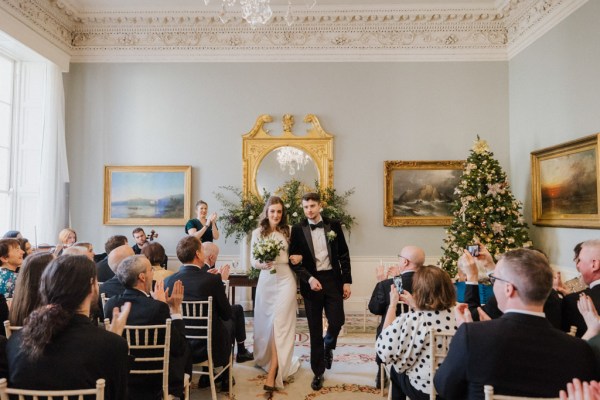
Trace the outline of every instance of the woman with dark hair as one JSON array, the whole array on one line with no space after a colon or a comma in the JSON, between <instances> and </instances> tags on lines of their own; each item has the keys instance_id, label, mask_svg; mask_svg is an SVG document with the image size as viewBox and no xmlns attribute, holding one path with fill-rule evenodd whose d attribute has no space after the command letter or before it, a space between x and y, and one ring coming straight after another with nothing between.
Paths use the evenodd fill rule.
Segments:
<instances>
[{"instance_id":1,"label":"woman with dark hair","mask_svg":"<svg viewBox=\"0 0 600 400\"><path fill-rule=\"evenodd\" d=\"M290 233L284 203L279 197L273 196L267 200L264 210L264 216L260 222L259 227L252 232L252 248L263 239L270 238L282 243L283 247L276 259L272 262L265 263L256 260L253 255L251 262L254 268L261 270L256 292L254 318L254 358L257 365L267 371L267 377L264 387L265 391L273 391L284 387L283 382L298 370L300 363L297 357L293 357L296 321L297 303L296 299L297 285L295 273L291 270L288 264L288 248ZM295 264L301 261L301 256L293 256Z\"/></svg>"},{"instance_id":2,"label":"woman with dark hair","mask_svg":"<svg viewBox=\"0 0 600 400\"><path fill-rule=\"evenodd\" d=\"M97 379L102 378L106 380L105 398L111 400L126 399L128 367L128 350L126 341L120 336L125 325L130 305L123 306L121 314L115 307L113 321L108 331L94 325L89 318L92 305L97 304L98 292L95 264L84 256L62 256L52 261L42 274L40 285L41 306L32 312L26 320L23 328L12 335L7 343L7 356L11 386L18 388L44 390L63 390L93 388Z\"/></svg>"},{"instance_id":3,"label":"woman with dark hair","mask_svg":"<svg viewBox=\"0 0 600 400\"><path fill-rule=\"evenodd\" d=\"M33 250L31 244L28 239L24 238L18 238L19 244L24 253L23 255L23 259L25 259L28 255L32 254Z\"/></svg>"},{"instance_id":4,"label":"woman with dark hair","mask_svg":"<svg viewBox=\"0 0 600 400\"><path fill-rule=\"evenodd\" d=\"M25 318L40 305L39 285L42 274L45 269L54 258L53 253L38 253L27 257L22 265L17 279L9 316L11 325L16 326L20 326L24 325Z\"/></svg>"},{"instance_id":5,"label":"woman with dark hair","mask_svg":"<svg viewBox=\"0 0 600 400\"><path fill-rule=\"evenodd\" d=\"M163 267L164 262L167 259L164 247L160 243L156 242L149 242L141 249L141 253L151 262L153 273L153 281L158 282L162 281L167 277L175 273L170 271Z\"/></svg>"},{"instance_id":6,"label":"woman with dark hair","mask_svg":"<svg viewBox=\"0 0 600 400\"><path fill-rule=\"evenodd\" d=\"M391 364L390 375L392 386L392 400L403 400L408 397L412 400L429 400L433 376L430 375L431 361L429 357L430 337L430 329L434 327L438 331L456 331L456 323L453 313L453 309L456 304L456 293L450 277L446 272L435 266L424 266L416 269L413 276L412 289L412 295L405 290L400 294L395 286L391 284L390 297L390 305L386 314L382 331L377 340L377 354L384 363ZM399 300L405 301L412 309L407 313L402 313L396 318L396 308Z\"/></svg>"}]
</instances>

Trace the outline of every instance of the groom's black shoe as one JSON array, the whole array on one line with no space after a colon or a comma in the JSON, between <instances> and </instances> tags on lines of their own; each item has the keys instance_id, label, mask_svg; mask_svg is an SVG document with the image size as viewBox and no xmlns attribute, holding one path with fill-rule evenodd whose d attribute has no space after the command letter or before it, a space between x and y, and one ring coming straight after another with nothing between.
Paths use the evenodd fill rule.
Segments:
<instances>
[{"instance_id":1,"label":"groom's black shoe","mask_svg":"<svg viewBox=\"0 0 600 400\"><path fill-rule=\"evenodd\" d=\"M323 387L323 383L324 379L322 374L320 375L315 375L311 383L311 388L316 391L321 389Z\"/></svg>"},{"instance_id":2,"label":"groom's black shoe","mask_svg":"<svg viewBox=\"0 0 600 400\"><path fill-rule=\"evenodd\" d=\"M333 357L333 353L332 349L325 347L325 351L324 356L325 367L328 369L331 369L332 365Z\"/></svg>"}]
</instances>

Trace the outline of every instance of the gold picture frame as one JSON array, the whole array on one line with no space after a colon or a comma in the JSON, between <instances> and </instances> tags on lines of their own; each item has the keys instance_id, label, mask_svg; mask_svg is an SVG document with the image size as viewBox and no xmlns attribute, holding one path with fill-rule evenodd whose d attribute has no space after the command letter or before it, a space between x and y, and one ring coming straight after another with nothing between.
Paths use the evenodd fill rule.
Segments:
<instances>
[{"instance_id":1,"label":"gold picture frame","mask_svg":"<svg viewBox=\"0 0 600 400\"><path fill-rule=\"evenodd\" d=\"M242 136L243 192L263 195L257 184L257 178L261 164L271 153L280 148L289 147L301 150L309 156L315 167L320 186L324 188L333 186L333 136L323 129L317 117L312 114L306 115L303 122L312 124L312 128L307 130L306 135L298 136L293 133L294 117L289 114L283 115L283 131L281 135L274 136L263 128L264 124L274 121L270 115L264 114L258 117L254 126L251 131ZM295 177L283 173L279 187L287 181ZM310 187L314 185L314 181L303 183Z\"/></svg>"},{"instance_id":2,"label":"gold picture frame","mask_svg":"<svg viewBox=\"0 0 600 400\"><path fill-rule=\"evenodd\" d=\"M465 162L464 160L452 160L448 161L384 161L384 226L447 226L451 224L453 218L451 208L454 197L454 191L461 178Z\"/></svg>"},{"instance_id":3,"label":"gold picture frame","mask_svg":"<svg viewBox=\"0 0 600 400\"><path fill-rule=\"evenodd\" d=\"M531 152L532 194L532 216L533 224L543 226L569 227L580 228L600 228L600 193L598 184L600 167L598 153L600 141L600 134L593 134L579 139Z\"/></svg>"},{"instance_id":4,"label":"gold picture frame","mask_svg":"<svg viewBox=\"0 0 600 400\"><path fill-rule=\"evenodd\" d=\"M191 166L105 166L104 183L104 203L103 224L110 225L184 225L190 217L191 185Z\"/></svg>"}]
</instances>

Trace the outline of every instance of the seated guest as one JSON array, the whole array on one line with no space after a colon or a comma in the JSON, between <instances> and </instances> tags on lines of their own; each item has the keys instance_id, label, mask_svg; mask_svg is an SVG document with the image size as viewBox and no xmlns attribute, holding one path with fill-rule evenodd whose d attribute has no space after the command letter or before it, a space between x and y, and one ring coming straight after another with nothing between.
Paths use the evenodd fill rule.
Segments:
<instances>
[{"instance_id":1,"label":"seated guest","mask_svg":"<svg viewBox=\"0 0 600 400\"><path fill-rule=\"evenodd\" d=\"M23 257L24 259L33 252L33 249L28 239L24 238L18 238L19 244L24 253Z\"/></svg>"},{"instance_id":2,"label":"seated guest","mask_svg":"<svg viewBox=\"0 0 600 400\"><path fill-rule=\"evenodd\" d=\"M425 254L423 250L416 246L404 246L399 255L398 273L400 274L402 281L403 289L412 294L412 282L415 271L425 263ZM382 316L381 320L376 332L376 339L382 331L385 316L390 304L390 287L393 283L393 278L389 278L378 282L374 289L368 306L369 310L372 314ZM381 383L380 370L381 359L376 354L376 362L378 367L376 379L376 386L379 390ZM402 312L402 307L396 307L396 317Z\"/></svg>"},{"instance_id":3,"label":"seated guest","mask_svg":"<svg viewBox=\"0 0 600 400\"><path fill-rule=\"evenodd\" d=\"M116 271L116 276L126 289L123 294L113 297L107 302L104 310L106 318L112 318L112 310L128 302L132 303L128 319L128 325L155 325L164 324L168 318L172 318L169 360L169 393L183 399L184 372L191 375L191 353L185 335L185 326L182 319L181 306L184 290L180 280L175 282L172 295L165 291L162 284L158 285L154 295L156 300L150 296L152 283L153 270L147 258L142 255L134 255L128 257L120 263ZM149 400L162 398L162 381L154 375L130 375L129 382L129 399Z\"/></svg>"},{"instance_id":4,"label":"seated guest","mask_svg":"<svg viewBox=\"0 0 600 400\"><path fill-rule=\"evenodd\" d=\"M124 307L120 315L116 309L110 332L96 326L89 320L91 305L96 302L98 295L95 265L87 257L79 256L62 256L51 262L41 276L40 293L42 300L40 307L31 313L22 329L13 333L6 346L10 381L12 387L26 389L49 390L64 390L88 388L95 388L96 380L101 378L106 380L105 400L121 400L126 398L128 367L128 349L126 341L120 337L126 322L129 307Z\"/></svg>"},{"instance_id":5,"label":"seated guest","mask_svg":"<svg viewBox=\"0 0 600 400\"><path fill-rule=\"evenodd\" d=\"M94 261L95 257L94 249L92 244L88 242L78 242L73 245L73 247L82 247L86 249L86 253L85 254L90 260Z\"/></svg>"},{"instance_id":6,"label":"seated guest","mask_svg":"<svg viewBox=\"0 0 600 400\"><path fill-rule=\"evenodd\" d=\"M579 255L576 259L576 266L583 280L588 286L590 287L580 292L569 294L564 297L562 304L562 330L569 331L571 326L577 326L576 336L580 337L584 335L587 329L585 322L577 307L577 303L581 294L588 295L592 300L597 310L600 306L600 240L590 240L582 243Z\"/></svg>"},{"instance_id":7,"label":"seated guest","mask_svg":"<svg viewBox=\"0 0 600 400\"><path fill-rule=\"evenodd\" d=\"M17 278L17 270L23 262L24 251L21 249L19 241L16 239L0 239L0 293L6 298L12 298Z\"/></svg>"},{"instance_id":8,"label":"seated guest","mask_svg":"<svg viewBox=\"0 0 600 400\"><path fill-rule=\"evenodd\" d=\"M133 237L135 241L134 247L133 245L132 248L133 249L135 254L137 255L141 254L141 251L144 246L148 243L147 238L147 237L144 231L141 227L136 227L132 232Z\"/></svg>"},{"instance_id":9,"label":"seated guest","mask_svg":"<svg viewBox=\"0 0 600 400\"><path fill-rule=\"evenodd\" d=\"M10 230L5 233L2 238L12 238L17 239L22 238L22 234L18 231L16 230Z\"/></svg>"},{"instance_id":10,"label":"seated guest","mask_svg":"<svg viewBox=\"0 0 600 400\"><path fill-rule=\"evenodd\" d=\"M10 323L14 326L23 326L26 318L40 305L41 301L39 290L41 276L46 268L54 258L53 253L37 253L28 257L23 263L18 277L16 282L15 291L10 312Z\"/></svg>"},{"instance_id":11,"label":"seated guest","mask_svg":"<svg viewBox=\"0 0 600 400\"><path fill-rule=\"evenodd\" d=\"M236 362L241 363L252 360L254 359L253 354L248 351L245 347L246 333L244 311L242 306L238 304L231 305L232 311L232 319L234 323L235 335L237 346ZM202 246L205 257L205 265L203 266L203 270L215 274L221 274L221 278L224 282L229 279L230 265L225 265L219 270L215 268L217 259L219 254L219 247L212 242L206 242L201 244Z\"/></svg>"},{"instance_id":12,"label":"seated guest","mask_svg":"<svg viewBox=\"0 0 600 400\"><path fill-rule=\"evenodd\" d=\"M108 255L115 249L120 246L128 244L126 236L121 235L116 235L109 237L105 244L105 257L96 263L99 282L104 282L115 276L114 273L110 268L108 264Z\"/></svg>"},{"instance_id":13,"label":"seated guest","mask_svg":"<svg viewBox=\"0 0 600 400\"><path fill-rule=\"evenodd\" d=\"M476 323L462 323L451 342L448 354L435 375L434 384L440 396L446 399L484 399L483 385L493 385L495 393L514 396L553 397L575 377L585 380L591 380L598 376L592 350L585 342L553 328L543 313L544 304L552 287L553 273L545 257L533 250L517 249L503 254L498 261L494 274L490 276L499 308L504 314L498 319Z\"/></svg>"},{"instance_id":14,"label":"seated guest","mask_svg":"<svg viewBox=\"0 0 600 400\"><path fill-rule=\"evenodd\" d=\"M185 288L184 301L206 301L210 295L213 300L212 343L213 362L215 366L223 366L227 364L232 350L232 344L234 337L234 325L231 319L231 307L223 289L222 281L220 275L208 273L202 269L205 262L201 242L196 236L186 236L179 241L176 249L177 257L183 263L178 272L165 279L164 286L172 293L176 281L180 280ZM206 361L208 356L207 349L207 340L189 340L192 353L192 359L194 363ZM228 371L223 374L221 389L228 391Z\"/></svg>"},{"instance_id":15,"label":"seated guest","mask_svg":"<svg viewBox=\"0 0 600 400\"><path fill-rule=\"evenodd\" d=\"M386 313L382 331L377 340L377 356L386 364L392 364L390 374L392 385L392 391L391 398L395 400L404 400L408 397L412 400L428 400L431 392L431 360L429 356L430 338L430 329L434 327L438 331L456 331L456 326L453 311L456 301L456 293L450 277L446 272L435 266L424 266L417 268L412 279L412 295L405 290L400 294L392 282L389 291L390 304ZM396 310L399 300L403 300L410 305L411 310L398 316Z\"/></svg>"},{"instance_id":16,"label":"seated guest","mask_svg":"<svg viewBox=\"0 0 600 400\"><path fill-rule=\"evenodd\" d=\"M501 317L503 313L498 307L498 302L493 294L488 297L485 305L481 306L479 299L478 268L475 263L480 262L483 266L482 270L487 270L488 274L493 272L495 268L495 264L492 257L484 245L479 244L480 251L478 256L474 257L465 249L458 263L459 267L463 269L466 275L465 297L464 302L468 304L471 311L473 320L477 321L485 319L495 319ZM561 329L561 299L557 291L551 289L550 293L545 301L543 311L546 317L555 328ZM546 255L538 249L531 249L537 252L548 261ZM553 286L554 284L554 274L553 276Z\"/></svg>"},{"instance_id":17,"label":"seated guest","mask_svg":"<svg viewBox=\"0 0 600 400\"><path fill-rule=\"evenodd\" d=\"M90 259L88 250L86 247L73 245L73 246L64 249L62 253L62 255L80 255L85 256L89 259Z\"/></svg>"},{"instance_id":18,"label":"seated guest","mask_svg":"<svg viewBox=\"0 0 600 400\"><path fill-rule=\"evenodd\" d=\"M111 251L108 257L108 264L111 271L116 272L118 265L128 257L134 255L133 250L126 244L121 246L120 246ZM125 288L116 275L111 278L100 285L100 294L104 293L106 298L109 299L114 296L122 294L124 292Z\"/></svg>"},{"instance_id":19,"label":"seated guest","mask_svg":"<svg viewBox=\"0 0 600 400\"><path fill-rule=\"evenodd\" d=\"M163 264L168 257L166 256L164 248L160 243L156 242L150 242L142 248L142 254L146 256L150 262L152 266L154 274L154 281L157 282L163 281L165 278L175 273L166 269Z\"/></svg>"}]
</instances>

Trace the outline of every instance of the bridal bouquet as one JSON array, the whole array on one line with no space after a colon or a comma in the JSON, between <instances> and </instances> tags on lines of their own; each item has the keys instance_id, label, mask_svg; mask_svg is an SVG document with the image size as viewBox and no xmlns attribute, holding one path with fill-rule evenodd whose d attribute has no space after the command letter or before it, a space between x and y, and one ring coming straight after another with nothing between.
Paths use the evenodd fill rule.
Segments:
<instances>
[{"instance_id":1,"label":"bridal bouquet","mask_svg":"<svg viewBox=\"0 0 600 400\"><path fill-rule=\"evenodd\" d=\"M257 260L263 263L271 262L275 260L284 246L282 241L271 238L261 238L259 241L254 243L252 251L253 257ZM272 274L276 273L276 269L273 269L269 272Z\"/></svg>"}]
</instances>

